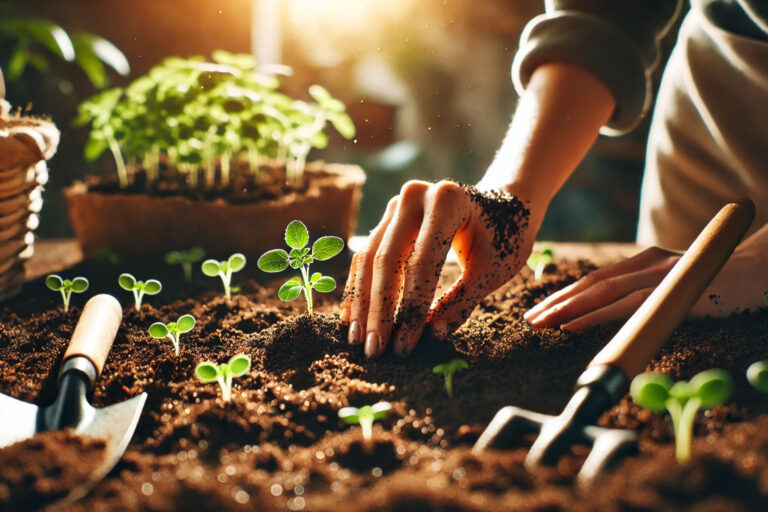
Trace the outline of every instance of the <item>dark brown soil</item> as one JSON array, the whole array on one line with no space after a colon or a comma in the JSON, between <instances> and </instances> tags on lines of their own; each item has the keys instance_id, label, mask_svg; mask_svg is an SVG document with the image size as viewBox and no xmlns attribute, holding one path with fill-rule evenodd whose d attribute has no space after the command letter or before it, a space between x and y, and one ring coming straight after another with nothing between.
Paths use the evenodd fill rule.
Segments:
<instances>
[{"instance_id":1,"label":"dark brown soil","mask_svg":"<svg viewBox=\"0 0 768 512\"><path fill-rule=\"evenodd\" d=\"M587 449L578 447L555 467L528 472L522 466L529 440L508 451L490 451L480 456L471 455L471 445L499 407L512 404L547 413L557 412L570 397L576 377L616 330L614 326L573 335L556 330L533 331L522 319L522 313L546 295L574 280L592 267L586 263L560 262L536 284L527 270L483 302L466 325L444 343L424 338L410 357L402 360L389 353L374 361L365 360L360 346L348 346L346 330L337 319L338 295L315 295L317 315L301 315L302 301L284 304L276 300L276 285L265 288L242 272L233 279L243 290L227 304L214 280L201 277L188 288L179 279L181 270L87 264L63 275L87 275L93 284L88 293L113 292L126 306L123 323L93 398L96 406L111 404L145 391L150 395L133 440L121 462L92 493L68 511L106 510L316 510L320 511L451 510L768 510L768 398L749 388L744 374L751 361L768 357L768 312L744 314L727 319L692 322L679 329L651 367L683 379L712 366L730 369L738 387L732 403L701 414L696 423L692 462L683 468L675 462L669 417L638 410L627 397L601 418L601 425L640 429L640 455L625 461L592 488L578 488L573 480ZM85 298L77 295L67 315L56 306L56 296L37 281L0 311L0 392L45 405L55 394L54 375ZM240 351L252 356L253 369L236 383L232 404L221 403L216 386L203 384L192 377L195 364L204 359L220 362ZM394 405L391 415L374 427L374 454L365 452L358 429L339 422L336 411L343 406L371 404L386 399ZM142 279L158 276L165 286L162 295L149 298L139 314L131 309L129 294L117 288L117 275L129 270ZM176 359L170 342L152 339L145 330L155 320L170 321L187 312L199 319L193 331L182 336L182 354ZM432 366L458 356L467 359L471 368L454 376L454 400L449 399ZM7 451L0 451L1 462L10 459ZM26 452L12 455L26 461Z\"/></svg>"}]
</instances>

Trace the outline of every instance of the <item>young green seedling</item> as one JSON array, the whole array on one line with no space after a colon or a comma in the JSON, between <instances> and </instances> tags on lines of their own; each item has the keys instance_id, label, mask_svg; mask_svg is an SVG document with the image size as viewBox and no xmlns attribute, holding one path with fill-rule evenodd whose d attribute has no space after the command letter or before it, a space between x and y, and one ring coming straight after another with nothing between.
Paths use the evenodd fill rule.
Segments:
<instances>
[{"instance_id":1,"label":"young green seedling","mask_svg":"<svg viewBox=\"0 0 768 512\"><path fill-rule=\"evenodd\" d=\"M124 273L119 276L118 280L119 286L125 290L133 292L135 303L135 307L136 311L140 311L142 300L144 295L155 295L161 292L162 288L162 284L158 280L150 279L146 281L137 281L135 277L128 273Z\"/></svg>"},{"instance_id":2,"label":"young green seedling","mask_svg":"<svg viewBox=\"0 0 768 512\"><path fill-rule=\"evenodd\" d=\"M243 254L235 253L229 257L226 261L219 261L212 259L204 261L202 265L202 272L207 276L212 277L219 276L222 280L227 300L231 299L232 292L238 293L239 288L235 287L231 287L232 272L238 272L243 269L246 263L246 258Z\"/></svg>"},{"instance_id":3,"label":"young green seedling","mask_svg":"<svg viewBox=\"0 0 768 512\"><path fill-rule=\"evenodd\" d=\"M178 318L176 322L170 322L166 324L159 322L154 323L149 327L148 331L151 336L158 339L169 338L173 344L176 356L178 356L180 351L180 338L181 334L188 332L194 328L195 320L192 315L187 314Z\"/></svg>"},{"instance_id":4,"label":"young green seedling","mask_svg":"<svg viewBox=\"0 0 768 512\"><path fill-rule=\"evenodd\" d=\"M630 390L632 398L637 405L654 412L668 411L672 420L676 444L676 456L679 463L684 464L689 460L693 424L696 413L700 408L710 409L727 401L731 395L733 388L732 379L727 372L717 369L710 369L697 374L689 382L681 381L674 383L668 376L650 372L641 374L633 379Z\"/></svg>"},{"instance_id":5,"label":"young green seedling","mask_svg":"<svg viewBox=\"0 0 768 512\"><path fill-rule=\"evenodd\" d=\"M189 283L192 279L192 265L201 261L205 256L205 250L201 247L193 247L186 250L170 251L165 256L165 262L170 265L179 264L183 269L185 280Z\"/></svg>"},{"instance_id":6,"label":"young green seedling","mask_svg":"<svg viewBox=\"0 0 768 512\"><path fill-rule=\"evenodd\" d=\"M452 377L455 372L461 369L467 369L469 366L465 360L458 358L445 363L439 364L433 368L433 373L442 374L445 380L445 387L448 395L452 398L453 396L453 392Z\"/></svg>"},{"instance_id":7,"label":"young green seedling","mask_svg":"<svg viewBox=\"0 0 768 512\"><path fill-rule=\"evenodd\" d=\"M547 266L553 262L553 253L552 249L547 248L538 253L535 252L531 254L527 260L526 264L534 273L534 277L535 281L540 281L543 276L544 271Z\"/></svg>"},{"instance_id":8,"label":"young green seedling","mask_svg":"<svg viewBox=\"0 0 768 512\"><path fill-rule=\"evenodd\" d=\"M70 281L70 280L61 278L58 274L50 274L45 278L45 283L48 288L54 291L60 291L62 298L65 312L68 312L69 308L71 293L83 293L89 288L89 281L84 277L76 277Z\"/></svg>"},{"instance_id":9,"label":"young green seedling","mask_svg":"<svg viewBox=\"0 0 768 512\"><path fill-rule=\"evenodd\" d=\"M312 290L325 293L335 290L336 283L333 278L317 272L310 275L309 270L310 265L316 260L325 261L338 254L344 247L343 239L333 236L324 236L316 240L310 249L307 245L309 241L309 234L305 224L295 219L286 227L285 240L288 246L292 249L289 253L282 249L274 249L262 255L257 262L258 267L263 271L272 273L281 272L289 266L293 269L300 269L302 275L291 278L280 287L278 295L281 300L286 302L294 300L303 293L306 299L308 312L311 316L313 312Z\"/></svg>"},{"instance_id":10,"label":"young green seedling","mask_svg":"<svg viewBox=\"0 0 768 512\"><path fill-rule=\"evenodd\" d=\"M205 361L198 364L195 370L196 376L204 383L208 383L217 382L220 387L223 401L228 403L231 399L232 391L232 379L240 377L250 371L251 363L250 357L244 354L238 354L230 358L228 362L217 365L213 362Z\"/></svg>"},{"instance_id":11,"label":"young green seedling","mask_svg":"<svg viewBox=\"0 0 768 512\"><path fill-rule=\"evenodd\" d=\"M747 379L754 388L764 393L768 393L768 361L762 360L750 365L746 373Z\"/></svg>"},{"instance_id":12,"label":"young green seedling","mask_svg":"<svg viewBox=\"0 0 768 512\"><path fill-rule=\"evenodd\" d=\"M372 434L373 422L386 418L391 408L391 404L383 401L377 403L372 406L367 405L360 408L350 407L344 407L338 411L338 415L345 423L353 425L358 423L361 427L363 439L366 446L372 447Z\"/></svg>"}]
</instances>

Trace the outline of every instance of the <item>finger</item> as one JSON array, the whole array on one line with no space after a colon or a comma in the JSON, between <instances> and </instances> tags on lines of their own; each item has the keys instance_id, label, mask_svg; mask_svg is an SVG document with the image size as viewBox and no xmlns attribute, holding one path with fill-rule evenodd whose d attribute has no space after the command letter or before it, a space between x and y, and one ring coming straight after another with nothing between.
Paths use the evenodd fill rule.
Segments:
<instances>
[{"instance_id":1,"label":"finger","mask_svg":"<svg viewBox=\"0 0 768 512\"><path fill-rule=\"evenodd\" d=\"M459 195L463 193L457 184L450 182L442 182L430 188L426 198L426 214L407 265L402 288L402 295L394 322L393 350L396 355L405 356L412 351L422 334L426 323L426 318L434 298L441 271L455 235L459 228L466 220L468 213L466 206Z\"/></svg>"},{"instance_id":2,"label":"finger","mask_svg":"<svg viewBox=\"0 0 768 512\"><path fill-rule=\"evenodd\" d=\"M354 293L354 286L357 262L356 253L352 258L349 271L342 298L342 304L340 310L340 320L344 326L349 325L350 311L350 305L351 299L350 294Z\"/></svg>"},{"instance_id":3,"label":"finger","mask_svg":"<svg viewBox=\"0 0 768 512\"><path fill-rule=\"evenodd\" d=\"M355 272L352 278L354 283L346 292L349 299L349 314L350 326L348 336L349 344L359 344L363 342L366 325L371 282L373 259L387 227L391 221L400 198L396 196L389 201L383 217L379 224L369 235L368 246L355 254Z\"/></svg>"},{"instance_id":4,"label":"finger","mask_svg":"<svg viewBox=\"0 0 768 512\"><path fill-rule=\"evenodd\" d=\"M366 327L365 355L370 358L379 356L387 345L391 334L393 321L404 273L405 264L410 254L423 221L425 196L430 187L427 182L411 181L403 186L398 204L392 220L387 227L373 261L370 301Z\"/></svg>"},{"instance_id":5,"label":"finger","mask_svg":"<svg viewBox=\"0 0 768 512\"><path fill-rule=\"evenodd\" d=\"M652 292L654 288L643 289L637 290L615 302L561 325L561 329L568 331L580 331L591 327L629 318Z\"/></svg>"},{"instance_id":6,"label":"finger","mask_svg":"<svg viewBox=\"0 0 768 512\"><path fill-rule=\"evenodd\" d=\"M531 323L544 311L559 303L568 299L603 280L612 278L620 275L638 271L658 264L675 254L656 247L652 247L622 261L597 269L578 281L551 295L525 313L524 318Z\"/></svg>"},{"instance_id":7,"label":"finger","mask_svg":"<svg viewBox=\"0 0 768 512\"><path fill-rule=\"evenodd\" d=\"M532 326L538 328L555 327L587 313L599 309L620 299L639 289L652 288L656 287L672 266L669 262L646 269L599 281L588 288L544 310L530 322Z\"/></svg>"}]
</instances>

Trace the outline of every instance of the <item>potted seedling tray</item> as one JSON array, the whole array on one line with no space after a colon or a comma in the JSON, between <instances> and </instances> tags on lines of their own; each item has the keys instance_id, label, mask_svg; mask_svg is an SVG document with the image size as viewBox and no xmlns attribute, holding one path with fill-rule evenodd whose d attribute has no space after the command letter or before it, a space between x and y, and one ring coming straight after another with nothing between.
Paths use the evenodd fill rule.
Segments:
<instances>
[{"instance_id":1,"label":"potted seedling tray","mask_svg":"<svg viewBox=\"0 0 768 512\"><path fill-rule=\"evenodd\" d=\"M121 299L125 316L93 397L95 407L118 403L147 391L148 400L131 443L117 467L82 500L67 510L366 511L405 510L765 510L768 502L768 400L748 383L745 372L753 362L768 357L768 314L763 310L720 320L691 321L680 327L648 369L665 373L671 381L686 382L716 366L733 376L733 396L725 403L695 414L688 462L679 464L669 415L640 408L628 394L598 421L604 427L636 429L640 435L640 454L625 459L591 487L580 487L574 478L589 449L577 447L556 466L529 471L522 466L531 441L523 439L509 450L489 450L475 456L470 448L498 408L511 404L547 413L558 412L572 394L573 383L586 364L613 335L618 325L573 334L554 329L533 331L521 316L532 304L595 268L592 264L555 258L536 279L528 269L483 301L467 324L444 342L424 338L407 360L387 355L368 361L359 346L350 346L337 314L341 290L314 294L314 313L309 316L305 300L281 301L277 290L300 269L271 276L235 257L225 260L235 269L230 284L240 289L227 301L220 278L204 276L198 263L188 284L180 267L165 264L160 255L135 265L87 262L60 273L62 279L88 278L88 291L71 296L69 312L64 312L59 294L36 280L0 309L0 393L46 405L55 391L55 371L85 301L92 294L108 292ZM0 450L0 511L33 510L67 492L100 456L100 441L60 432L39 435L27 442ZM137 312L133 288L152 279L163 282L159 294L145 295ZM343 283L346 273L317 260L311 269ZM320 234L309 229L309 248Z\"/></svg>"}]
</instances>

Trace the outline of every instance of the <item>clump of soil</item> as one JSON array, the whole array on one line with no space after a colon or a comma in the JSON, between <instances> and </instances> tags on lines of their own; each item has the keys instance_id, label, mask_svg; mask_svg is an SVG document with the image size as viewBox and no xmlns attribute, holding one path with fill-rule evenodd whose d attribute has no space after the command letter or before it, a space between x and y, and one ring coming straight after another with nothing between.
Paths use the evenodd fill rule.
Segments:
<instances>
[{"instance_id":1,"label":"clump of soil","mask_svg":"<svg viewBox=\"0 0 768 512\"><path fill-rule=\"evenodd\" d=\"M744 375L749 363L768 356L768 312L745 313L727 319L690 322L677 331L649 367L683 379L712 366L729 370L737 387L732 403L698 415L691 463L684 467L676 465L669 417L637 409L627 397L601 417L600 425L640 430L640 455L624 461L593 488L578 488L574 478L588 450L577 446L554 467L527 471L522 465L531 439L522 439L513 448L472 455L471 446L500 406L512 404L546 413L557 413L569 399L577 376L617 329L616 325L574 334L552 329L533 331L521 316L530 306L594 268L587 263L558 261L538 283L527 269L482 302L465 325L443 342L425 336L408 359L389 354L367 361L360 346L350 346L337 314L339 293L316 295L316 315L302 314L302 302L280 303L276 296L278 284L263 285L238 273L242 292L227 303L213 279L184 285L180 272L146 268L140 274L161 278L165 288L137 313L131 309L130 296L117 288L118 273L135 269L87 263L71 271L91 279L91 292L112 292L126 305L124 320L94 395L95 406L113 404L145 391L150 395L133 439L118 466L87 497L67 510L258 510L369 511L402 510L661 510L691 507L701 510L764 510L768 505L768 400L749 386ZM54 294L37 281L0 311L0 392L45 405L54 397L56 369L85 299L77 297L70 313L62 312ZM232 403L222 403L217 386L201 384L192 371L201 359L221 362L242 351L252 357L252 371L235 382ZM363 449L359 427L345 426L336 415L341 406L373 404L381 399L393 403L389 418L375 424L373 454ZM152 339L146 331L151 322L174 320L187 312L198 318L195 328L183 336L178 359L168 341ZM432 373L433 366L458 356L468 360L470 368L454 377L454 399L446 396L442 376ZM25 492L36 492L30 482Z\"/></svg>"}]
</instances>

